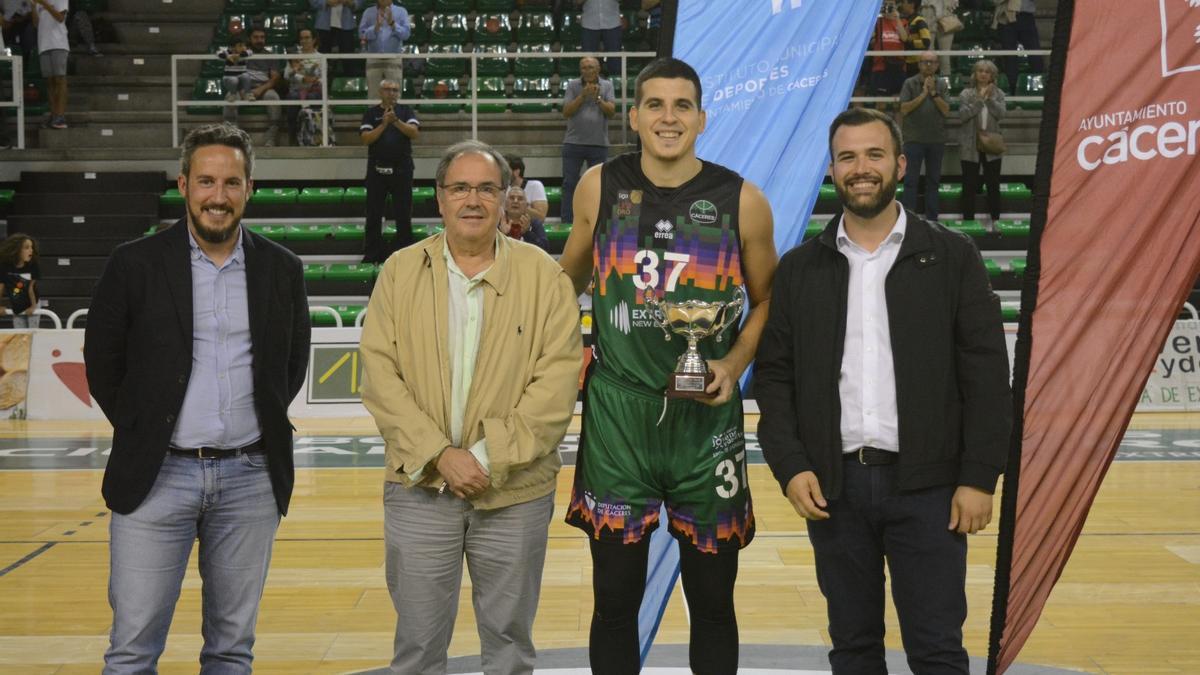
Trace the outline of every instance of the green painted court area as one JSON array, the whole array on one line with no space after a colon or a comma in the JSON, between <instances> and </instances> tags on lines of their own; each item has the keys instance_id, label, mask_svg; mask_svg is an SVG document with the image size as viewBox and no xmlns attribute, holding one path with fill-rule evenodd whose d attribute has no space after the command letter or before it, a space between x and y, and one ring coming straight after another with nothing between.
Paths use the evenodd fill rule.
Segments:
<instances>
[{"instance_id":1,"label":"green painted court area","mask_svg":"<svg viewBox=\"0 0 1200 675\"><path fill-rule=\"evenodd\" d=\"M0 470L59 470L102 469L105 465L111 442L111 436L77 436L51 438L0 438ZM297 468L382 468L385 464L383 439L377 436L348 435L344 436L298 436L295 445L295 463ZM1118 451L1117 461L1200 461L1200 429L1145 430L1128 431ZM574 465L578 444L578 434L568 434L558 448L566 465ZM755 433L748 433L747 442L750 463L764 463Z\"/></svg>"}]
</instances>

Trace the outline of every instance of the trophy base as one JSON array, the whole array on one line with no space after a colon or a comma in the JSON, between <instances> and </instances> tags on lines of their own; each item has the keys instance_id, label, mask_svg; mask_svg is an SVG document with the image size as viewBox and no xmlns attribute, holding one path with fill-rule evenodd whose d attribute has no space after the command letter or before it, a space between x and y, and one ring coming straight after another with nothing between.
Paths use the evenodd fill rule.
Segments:
<instances>
[{"instance_id":1,"label":"trophy base","mask_svg":"<svg viewBox=\"0 0 1200 675\"><path fill-rule=\"evenodd\" d=\"M707 399L714 398L713 394L706 393L705 389L715 378L714 373L710 371L702 374L680 373L671 373L666 392L667 399Z\"/></svg>"}]
</instances>

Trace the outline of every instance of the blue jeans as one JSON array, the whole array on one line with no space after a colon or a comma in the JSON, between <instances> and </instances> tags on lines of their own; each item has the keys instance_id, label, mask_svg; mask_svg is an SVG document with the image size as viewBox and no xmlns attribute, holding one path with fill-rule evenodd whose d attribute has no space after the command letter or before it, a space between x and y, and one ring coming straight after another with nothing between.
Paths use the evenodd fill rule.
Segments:
<instances>
[{"instance_id":1,"label":"blue jeans","mask_svg":"<svg viewBox=\"0 0 1200 675\"><path fill-rule=\"evenodd\" d=\"M608 146L586 145L564 143L562 149L562 171L563 183L562 187L561 222L566 223L573 223L573 195L582 173L581 169L584 162L588 168L603 163L608 157Z\"/></svg>"},{"instance_id":2,"label":"blue jeans","mask_svg":"<svg viewBox=\"0 0 1200 675\"><path fill-rule=\"evenodd\" d=\"M581 29L581 51L586 52L621 52L622 27L620 25L607 29ZM620 62L616 56L601 60L601 64L607 74L611 76L620 75ZM603 50L599 49L603 44ZM631 76L637 73L630 73Z\"/></svg>"},{"instance_id":3,"label":"blue jeans","mask_svg":"<svg viewBox=\"0 0 1200 675\"><path fill-rule=\"evenodd\" d=\"M907 170L903 180L904 192L901 201L906 208L915 212L918 204L917 195L922 162L925 166L925 218L936 222L939 213L938 202L939 195L938 190L940 183L944 150L944 144L914 143L903 144L903 153L907 159Z\"/></svg>"},{"instance_id":4,"label":"blue jeans","mask_svg":"<svg viewBox=\"0 0 1200 675\"><path fill-rule=\"evenodd\" d=\"M205 642L200 654L200 672L209 675L251 672L254 630L279 517L263 454L252 454L220 459L197 459L168 454L148 497L129 515L114 513L110 526L110 562L109 603L113 610L113 622L104 674L153 673L163 650L194 540L199 539L199 570L202 581L202 634Z\"/></svg>"},{"instance_id":5,"label":"blue jeans","mask_svg":"<svg viewBox=\"0 0 1200 675\"><path fill-rule=\"evenodd\" d=\"M891 577L891 588L907 660L912 672L927 675L968 675L968 656L962 645L962 627L968 613L965 589L967 543L964 535L947 530L954 485L901 493L897 487L898 465L865 466L852 459L844 461L843 495L829 501L829 520L806 522L815 558L817 582L828 603L829 632L833 647L828 656L835 675L886 675L884 636L885 630L885 561Z\"/></svg>"}]
</instances>

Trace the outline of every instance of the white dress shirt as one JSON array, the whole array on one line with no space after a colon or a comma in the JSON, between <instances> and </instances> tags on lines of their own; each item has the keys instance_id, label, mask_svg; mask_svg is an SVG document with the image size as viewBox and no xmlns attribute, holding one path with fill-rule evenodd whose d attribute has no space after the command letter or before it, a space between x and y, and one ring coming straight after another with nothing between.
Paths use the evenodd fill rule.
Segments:
<instances>
[{"instance_id":1,"label":"white dress shirt","mask_svg":"<svg viewBox=\"0 0 1200 675\"><path fill-rule=\"evenodd\" d=\"M906 213L901 207L895 226L875 251L870 252L856 244L847 236L843 222L839 224L836 241L838 250L847 258L850 270L847 303L845 340L839 380L841 408L840 428L844 453L853 452L865 446L898 452L898 416L894 367L884 283L897 257L906 231Z\"/></svg>"}]
</instances>

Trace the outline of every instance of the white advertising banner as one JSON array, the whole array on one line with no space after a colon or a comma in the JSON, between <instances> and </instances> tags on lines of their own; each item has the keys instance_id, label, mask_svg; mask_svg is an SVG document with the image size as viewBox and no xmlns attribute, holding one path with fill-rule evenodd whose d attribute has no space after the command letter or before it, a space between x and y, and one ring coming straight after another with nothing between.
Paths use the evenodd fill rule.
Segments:
<instances>
[{"instance_id":1,"label":"white advertising banner","mask_svg":"<svg viewBox=\"0 0 1200 675\"><path fill-rule=\"evenodd\" d=\"M1177 321L1168 335L1137 405L1137 411L1167 411L1190 412L1200 410L1200 321L1196 320Z\"/></svg>"}]
</instances>

